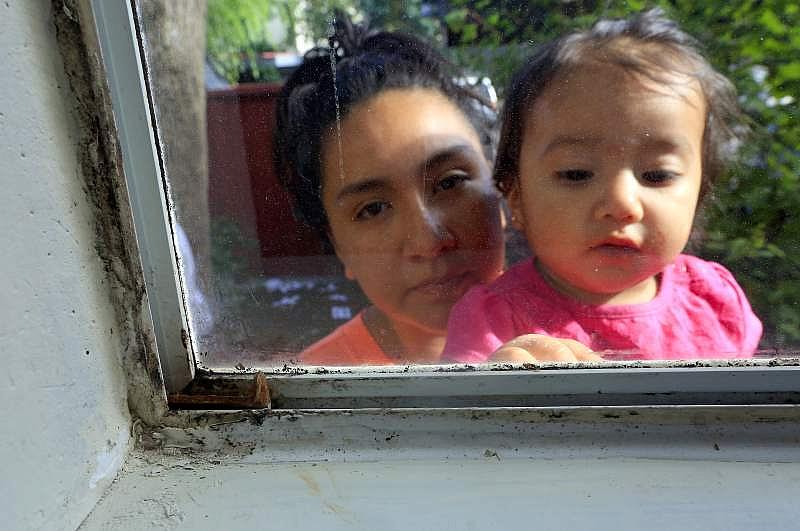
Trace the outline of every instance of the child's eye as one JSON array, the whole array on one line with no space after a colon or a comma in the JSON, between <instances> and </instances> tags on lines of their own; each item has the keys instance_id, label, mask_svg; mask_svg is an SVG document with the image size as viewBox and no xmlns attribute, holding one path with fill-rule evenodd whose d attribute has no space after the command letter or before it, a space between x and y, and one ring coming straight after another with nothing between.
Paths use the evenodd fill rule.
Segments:
<instances>
[{"instance_id":1,"label":"child's eye","mask_svg":"<svg viewBox=\"0 0 800 531\"><path fill-rule=\"evenodd\" d=\"M558 179L564 180L572 182L584 182L589 180L593 177L593 173L589 170L575 169L568 169L570 170L557 171L555 174Z\"/></svg>"},{"instance_id":2,"label":"child's eye","mask_svg":"<svg viewBox=\"0 0 800 531\"><path fill-rule=\"evenodd\" d=\"M371 219L382 214L392 206L388 201L372 201L361 207L357 212L354 218L355 220L360 221Z\"/></svg>"},{"instance_id":3,"label":"child's eye","mask_svg":"<svg viewBox=\"0 0 800 531\"><path fill-rule=\"evenodd\" d=\"M464 173L450 173L439 179L435 184L434 189L434 193L453 189L470 179L469 175Z\"/></svg>"},{"instance_id":4,"label":"child's eye","mask_svg":"<svg viewBox=\"0 0 800 531\"><path fill-rule=\"evenodd\" d=\"M642 175L642 180L649 184L658 185L667 184L674 180L678 177L678 174L674 172L666 170L654 170L645 172Z\"/></svg>"}]
</instances>

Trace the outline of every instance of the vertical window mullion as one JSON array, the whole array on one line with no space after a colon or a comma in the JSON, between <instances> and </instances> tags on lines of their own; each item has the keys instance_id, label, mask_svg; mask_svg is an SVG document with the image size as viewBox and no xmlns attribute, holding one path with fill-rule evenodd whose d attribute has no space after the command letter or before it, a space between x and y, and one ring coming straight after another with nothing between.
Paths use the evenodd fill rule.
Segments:
<instances>
[{"instance_id":1,"label":"vertical window mullion","mask_svg":"<svg viewBox=\"0 0 800 531\"><path fill-rule=\"evenodd\" d=\"M167 203L167 186L159 154L136 29L134 6L127 0L90 0L106 72L122 154L124 172L131 205L135 230L146 284L149 308L154 327L159 357L167 392L177 392L193 379L195 366L176 251L174 236L170 221L173 215Z\"/></svg>"}]
</instances>

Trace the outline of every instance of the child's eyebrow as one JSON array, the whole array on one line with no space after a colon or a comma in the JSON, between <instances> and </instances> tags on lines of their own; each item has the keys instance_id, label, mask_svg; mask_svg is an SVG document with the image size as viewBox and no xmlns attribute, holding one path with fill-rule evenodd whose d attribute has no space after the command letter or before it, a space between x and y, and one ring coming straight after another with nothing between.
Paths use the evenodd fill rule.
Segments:
<instances>
[{"instance_id":1,"label":"child's eyebrow","mask_svg":"<svg viewBox=\"0 0 800 531\"><path fill-rule=\"evenodd\" d=\"M686 138L681 136L679 137L657 138L651 138L643 143L643 148L648 151L655 152L667 152L693 155L692 143Z\"/></svg>"},{"instance_id":2,"label":"child's eyebrow","mask_svg":"<svg viewBox=\"0 0 800 531\"><path fill-rule=\"evenodd\" d=\"M645 141L640 143L644 150L655 152L664 152L662 151L685 153L691 155L693 151L691 142L683 136L653 137L647 136ZM559 149L577 148L578 149L592 149L601 145L603 141L600 137L588 136L558 135L547 145L543 153L546 155Z\"/></svg>"},{"instance_id":3,"label":"child's eyebrow","mask_svg":"<svg viewBox=\"0 0 800 531\"><path fill-rule=\"evenodd\" d=\"M569 148L583 148L588 149L597 147L602 141L600 137L584 136L558 135L546 146L543 154L547 154L558 149Z\"/></svg>"}]
</instances>

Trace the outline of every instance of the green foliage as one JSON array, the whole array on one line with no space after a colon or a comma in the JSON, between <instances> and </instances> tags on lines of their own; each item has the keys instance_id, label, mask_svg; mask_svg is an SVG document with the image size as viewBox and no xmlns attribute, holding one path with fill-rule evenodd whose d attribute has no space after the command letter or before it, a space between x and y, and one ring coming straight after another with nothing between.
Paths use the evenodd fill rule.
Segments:
<instances>
[{"instance_id":1,"label":"green foliage","mask_svg":"<svg viewBox=\"0 0 800 531\"><path fill-rule=\"evenodd\" d=\"M318 0L307 5L302 14L301 18L298 22L305 27L309 37L315 42L324 43L329 31L331 17L335 10L339 10L349 15L355 23L365 23L371 28L390 31L399 31L414 34L430 40L436 40L441 33L442 28L438 21L431 18L423 17L423 0ZM279 3L286 0L275 0Z\"/></svg>"},{"instance_id":2,"label":"green foliage","mask_svg":"<svg viewBox=\"0 0 800 531\"><path fill-rule=\"evenodd\" d=\"M442 28L436 20L423 17L423 0L356 0L355 4L358 11L364 14L369 23L370 27L389 31L399 31L416 35L429 40L436 40L440 37Z\"/></svg>"},{"instance_id":3,"label":"green foliage","mask_svg":"<svg viewBox=\"0 0 800 531\"><path fill-rule=\"evenodd\" d=\"M245 295L240 286L247 283L258 269L258 265L253 261L259 257L259 240L246 235L237 221L226 217L212 217L210 229L211 242L211 263L214 291L214 298L219 310L234 307L241 302Z\"/></svg>"},{"instance_id":4,"label":"green foliage","mask_svg":"<svg viewBox=\"0 0 800 531\"><path fill-rule=\"evenodd\" d=\"M237 83L241 79L260 81L271 81L280 78L274 68L258 66L258 55L265 51L274 50L276 45L271 39L266 25L274 18L286 14L277 9L272 0L209 0L207 22L207 55L212 67L230 83Z\"/></svg>"},{"instance_id":5,"label":"green foliage","mask_svg":"<svg viewBox=\"0 0 800 531\"><path fill-rule=\"evenodd\" d=\"M800 36L796 29L800 24L800 14L795 3L776 0L768 1L731 3L709 8L685 1L676 6L676 15L690 31L705 43L712 62L734 82L738 89L743 107L751 121L752 135L741 150L741 161L717 187L716 200L709 209L708 238L702 254L726 264L744 286L754 307L766 325L765 344L781 346L800 344L800 200L800 126L797 122L800 81Z\"/></svg>"},{"instance_id":6,"label":"green foliage","mask_svg":"<svg viewBox=\"0 0 800 531\"><path fill-rule=\"evenodd\" d=\"M259 251L259 244L258 240L245 235L238 222L232 219L224 217L212 218L210 230L212 253L212 268L215 275L224 276L236 282L248 277L253 268L252 257L257 255Z\"/></svg>"},{"instance_id":7,"label":"green foliage","mask_svg":"<svg viewBox=\"0 0 800 531\"><path fill-rule=\"evenodd\" d=\"M370 28L410 33L432 40L441 40L442 27L438 20L422 16L423 0L314 0L301 5L300 0L209 0L208 7L207 42L207 55L214 69L231 83L250 81L273 81L281 78L275 68L260 66L257 60L259 54L265 51L294 49L295 37L301 33L310 43L323 44L328 36L332 16L335 10L340 10L348 14L356 22L368 24ZM278 42L269 33L267 24L278 21L287 34Z\"/></svg>"}]
</instances>

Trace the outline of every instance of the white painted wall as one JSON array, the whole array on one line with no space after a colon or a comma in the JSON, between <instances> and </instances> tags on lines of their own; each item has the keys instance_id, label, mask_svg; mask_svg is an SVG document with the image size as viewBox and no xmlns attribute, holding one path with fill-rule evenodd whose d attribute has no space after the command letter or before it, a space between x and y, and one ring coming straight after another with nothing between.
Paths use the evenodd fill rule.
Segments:
<instances>
[{"instance_id":1,"label":"white painted wall","mask_svg":"<svg viewBox=\"0 0 800 531\"><path fill-rule=\"evenodd\" d=\"M0 165L0 341L3 367L0 379L0 512L2 529L75 529L89 512L117 473L129 445L130 420L114 315L102 267L95 250L92 215L82 188L83 180L78 166L77 125L72 115L74 101L66 81L48 0L13 0L0 2Z\"/></svg>"}]
</instances>

